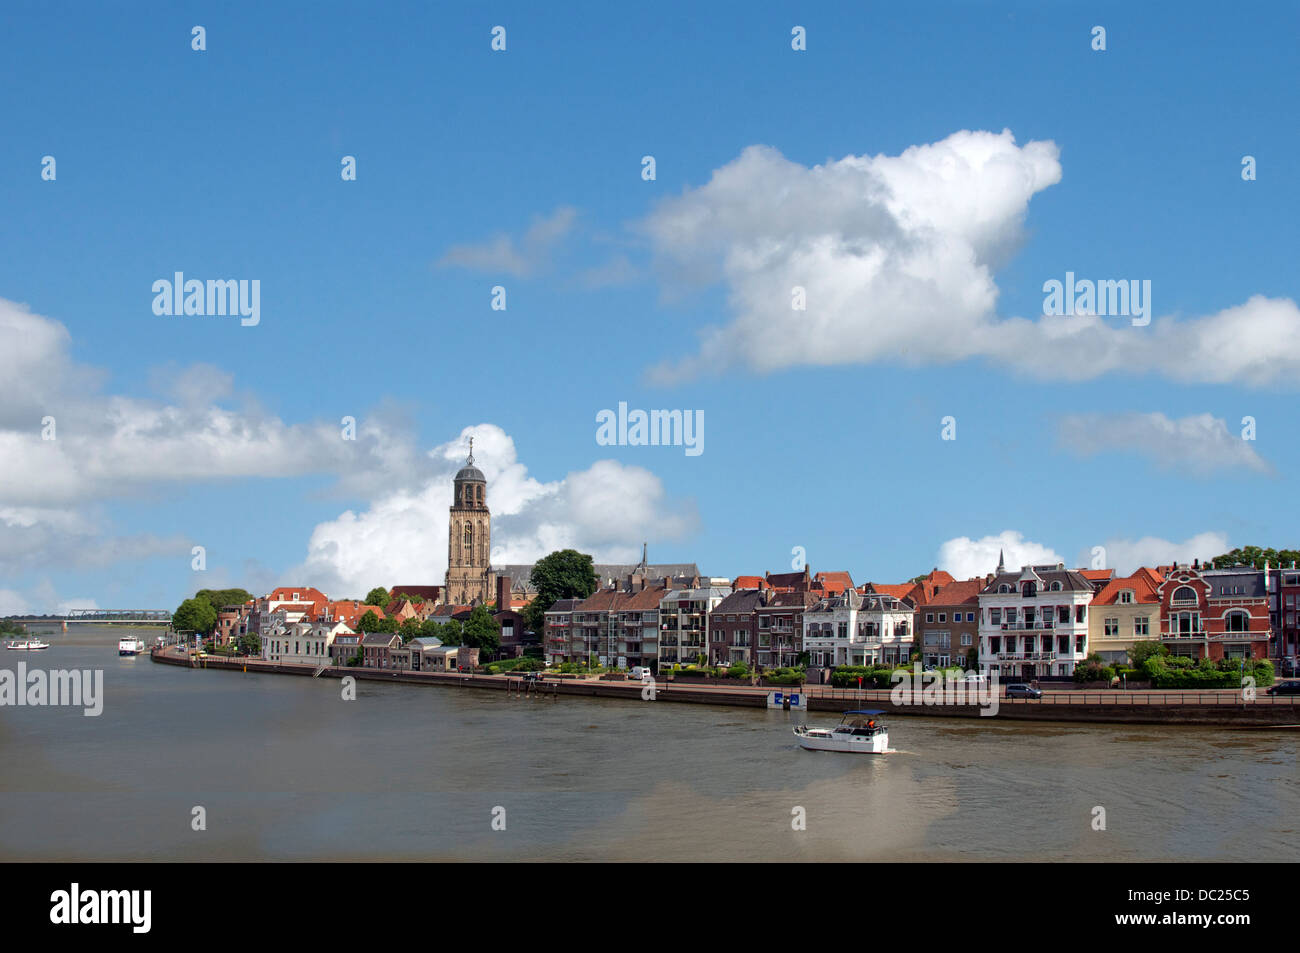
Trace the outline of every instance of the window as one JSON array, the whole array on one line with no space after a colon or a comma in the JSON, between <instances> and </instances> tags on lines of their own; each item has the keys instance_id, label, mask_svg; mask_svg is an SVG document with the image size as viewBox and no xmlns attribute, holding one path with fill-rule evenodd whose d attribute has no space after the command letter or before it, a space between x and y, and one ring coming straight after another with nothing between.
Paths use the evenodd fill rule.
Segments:
<instances>
[{"instance_id":1,"label":"window","mask_svg":"<svg viewBox=\"0 0 1300 953\"><path fill-rule=\"evenodd\" d=\"M1058 607L1057 620L1060 624L1068 624L1070 611L1068 606Z\"/></svg>"},{"instance_id":2,"label":"window","mask_svg":"<svg viewBox=\"0 0 1300 953\"><path fill-rule=\"evenodd\" d=\"M1225 631L1230 632L1247 632L1249 629L1249 617L1247 613L1243 611L1237 610L1228 613L1225 618Z\"/></svg>"},{"instance_id":3,"label":"window","mask_svg":"<svg viewBox=\"0 0 1300 953\"><path fill-rule=\"evenodd\" d=\"M1198 598L1195 590L1188 586L1180 586L1173 594L1172 601L1176 603L1197 602Z\"/></svg>"},{"instance_id":4,"label":"window","mask_svg":"<svg viewBox=\"0 0 1300 953\"><path fill-rule=\"evenodd\" d=\"M1029 598L1035 596L1037 593L1037 584L1031 580L1024 583L1022 593L1024 597Z\"/></svg>"},{"instance_id":5,"label":"window","mask_svg":"<svg viewBox=\"0 0 1300 953\"><path fill-rule=\"evenodd\" d=\"M1123 590L1119 595L1119 602L1122 604L1131 604L1134 599L1134 593L1130 590Z\"/></svg>"},{"instance_id":6,"label":"window","mask_svg":"<svg viewBox=\"0 0 1300 953\"><path fill-rule=\"evenodd\" d=\"M1106 638L1113 638L1118 636L1119 630L1119 622L1118 618L1106 618L1104 621L1104 633Z\"/></svg>"},{"instance_id":7,"label":"window","mask_svg":"<svg viewBox=\"0 0 1300 953\"><path fill-rule=\"evenodd\" d=\"M1137 617L1134 621L1134 636L1145 636L1149 635L1149 617Z\"/></svg>"},{"instance_id":8,"label":"window","mask_svg":"<svg viewBox=\"0 0 1300 953\"><path fill-rule=\"evenodd\" d=\"M1007 584L1003 584L999 586L998 592L1003 594L1008 593L1011 591L1009 586Z\"/></svg>"},{"instance_id":9,"label":"window","mask_svg":"<svg viewBox=\"0 0 1300 953\"><path fill-rule=\"evenodd\" d=\"M946 622L946 613L939 613L938 620L941 624Z\"/></svg>"},{"instance_id":10,"label":"window","mask_svg":"<svg viewBox=\"0 0 1300 953\"><path fill-rule=\"evenodd\" d=\"M1050 591L1062 591L1062 584L1058 581L1053 581L1050 586Z\"/></svg>"},{"instance_id":11,"label":"window","mask_svg":"<svg viewBox=\"0 0 1300 953\"><path fill-rule=\"evenodd\" d=\"M961 645L964 647L968 647L972 645L972 637L970 633L963 633L961 636Z\"/></svg>"},{"instance_id":12,"label":"window","mask_svg":"<svg viewBox=\"0 0 1300 953\"><path fill-rule=\"evenodd\" d=\"M1086 622L1086 606L1082 605L1075 606L1075 619L1076 623L1082 623Z\"/></svg>"},{"instance_id":13,"label":"window","mask_svg":"<svg viewBox=\"0 0 1300 953\"><path fill-rule=\"evenodd\" d=\"M930 613L926 613L926 623L934 623L934 613Z\"/></svg>"},{"instance_id":14,"label":"window","mask_svg":"<svg viewBox=\"0 0 1300 953\"><path fill-rule=\"evenodd\" d=\"M966 621L970 623L975 622L975 613L972 611L966 613Z\"/></svg>"},{"instance_id":15,"label":"window","mask_svg":"<svg viewBox=\"0 0 1300 953\"><path fill-rule=\"evenodd\" d=\"M1002 613L1000 608L992 608L990 611L990 624L997 625L1001 624L1001 617Z\"/></svg>"}]
</instances>

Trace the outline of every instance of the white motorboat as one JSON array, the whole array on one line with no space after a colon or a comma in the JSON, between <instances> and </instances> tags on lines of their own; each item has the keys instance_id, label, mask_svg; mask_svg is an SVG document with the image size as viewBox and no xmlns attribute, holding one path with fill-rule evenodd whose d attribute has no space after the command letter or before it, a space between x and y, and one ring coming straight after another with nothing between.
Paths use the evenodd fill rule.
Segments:
<instances>
[{"instance_id":1,"label":"white motorboat","mask_svg":"<svg viewBox=\"0 0 1300 953\"><path fill-rule=\"evenodd\" d=\"M50 648L49 644L37 639L25 639L23 640L10 640L6 645L6 649L11 650L41 650Z\"/></svg>"},{"instance_id":2,"label":"white motorboat","mask_svg":"<svg viewBox=\"0 0 1300 953\"><path fill-rule=\"evenodd\" d=\"M141 653L146 650L145 644L142 640L132 637L119 639L119 656L133 656Z\"/></svg>"},{"instance_id":3,"label":"white motorboat","mask_svg":"<svg viewBox=\"0 0 1300 953\"><path fill-rule=\"evenodd\" d=\"M811 728L801 725L793 729L800 746L808 750L859 753L891 753L887 728L876 719L885 712L881 710L856 710L845 712L840 724L832 728Z\"/></svg>"}]
</instances>

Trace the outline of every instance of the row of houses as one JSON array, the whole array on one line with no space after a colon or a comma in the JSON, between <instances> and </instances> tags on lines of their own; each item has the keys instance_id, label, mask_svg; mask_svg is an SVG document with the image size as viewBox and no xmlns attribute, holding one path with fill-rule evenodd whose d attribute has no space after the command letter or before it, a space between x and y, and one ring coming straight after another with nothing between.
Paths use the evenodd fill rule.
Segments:
<instances>
[{"instance_id":1,"label":"row of houses","mask_svg":"<svg viewBox=\"0 0 1300 953\"><path fill-rule=\"evenodd\" d=\"M457 645L444 645L439 639L423 635L406 642L397 633L361 633L357 624L366 613L401 624L408 620L445 622L454 619L465 621L473 607L443 604L438 597L442 587L396 586L391 591L400 595L381 607L354 600L331 600L314 587L281 587L264 596L220 609L214 638L219 644L232 645L248 634L259 637L262 659L286 664L324 665L347 665L359 657L362 667L416 671L450 671L479 665L479 649ZM520 654L524 645L522 617L513 605L494 614L502 629L502 654Z\"/></svg>"},{"instance_id":2,"label":"row of houses","mask_svg":"<svg viewBox=\"0 0 1300 953\"><path fill-rule=\"evenodd\" d=\"M603 665L662 667L702 660L711 665L747 664L765 669L803 663L816 667L906 663L915 652L928 667L961 665L1016 678L1067 676L1094 652L1107 662L1125 662L1136 643L1157 640L1176 655L1207 659L1293 657L1300 653L1300 570L1292 569L1212 568L1195 563L1143 568L1121 578L1113 570L1067 569L1063 564L1027 566L1009 571L1001 557L996 572L962 581L939 569L908 584L854 584L848 573L793 573L738 577L733 581L665 576L654 580L635 574L584 599L561 599L545 614L544 653L551 663L596 661Z\"/></svg>"},{"instance_id":3,"label":"row of houses","mask_svg":"<svg viewBox=\"0 0 1300 953\"><path fill-rule=\"evenodd\" d=\"M607 578L590 598L558 600L547 612L541 636L524 630L524 602L506 574L498 576L494 617L501 626L501 657L514 657L536 644L550 663L595 661L610 666L659 668L701 661L714 665L744 664L765 669L804 664L819 667L905 663L916 653L927 667L969 666L1015 678L1066 676L1094 652L1107 662L1124 662L1139 641L1160 641L1174 654L1195 658L1293 658L1300 654L1300 569L1214 568L1194 563L1142 568L1122 578L1112 570L1068 569L1062 564L1025 566L1010 571L1001 557L995 573L959 581L940 569L906 584L854 583L848 572L798 572L719 578L701 576L693 564L633 567L622 579ZM425 637L405 642L395 633L360 634L357 623L366 612L397 621L467 619L473 607L444 603L442 586L395 586L389 591L401 595L382 608L351 600L331 600L315 587L281 587L264 596L220 611L216 638L228 644L247 634L258 634L266 660L304 664L344 664L359 654L363 666L421 671L454 669L479 664L477 651Z\"/></svg>"}]
</instances>

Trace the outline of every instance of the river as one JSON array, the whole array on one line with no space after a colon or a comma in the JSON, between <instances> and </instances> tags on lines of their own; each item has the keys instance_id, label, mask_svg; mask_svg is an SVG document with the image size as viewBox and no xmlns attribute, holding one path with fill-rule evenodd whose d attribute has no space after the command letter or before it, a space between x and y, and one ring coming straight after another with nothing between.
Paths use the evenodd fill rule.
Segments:
<instances>
[{"instance_id":1,"label":"river","mask_svg":"<svg viewBox=\"0 0 1300 953\"><path fill-rule=\"evenodd\" d=\"M102 669L105 707L98 717L85 717L79 707L0 707L0 860L866 860L881 861L1058 860L1095 861L1300 860L1297 732L1110 725L1054 725L915 717L895 717L889 727L896 754L873 757L804 752L793 743L789 713L656 702L508 697L505 693L358 682L356 700L344 701L338 680L183 669L116 655L116 639L131 631L151 643L157 630L76 626L41 653L0 652L0 668ZM193 830L194 808L203 808L206 830ZM1096 807L1105 808L1105 830L1093 830ZM834 716L812 713L809 722L835 721Z\"/></svg>"}]
</instances>

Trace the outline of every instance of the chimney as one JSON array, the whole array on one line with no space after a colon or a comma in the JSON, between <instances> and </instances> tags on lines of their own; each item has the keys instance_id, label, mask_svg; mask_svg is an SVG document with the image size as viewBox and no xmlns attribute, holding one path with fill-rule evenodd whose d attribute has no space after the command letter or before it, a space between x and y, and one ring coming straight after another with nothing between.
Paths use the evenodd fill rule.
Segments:
<instances>
[{"instance_id":1,"label":"chimney","mask_svg":"<svg viewBox=\"0 0 1300 953\"><path fill-rule=\"evenodd\" d=\"M496 599L498 612L502 612L510 610L511 606L510 591L511 593L510 577L503 573L497 576L496 581Z\"/></svg>"}]
</instances>

